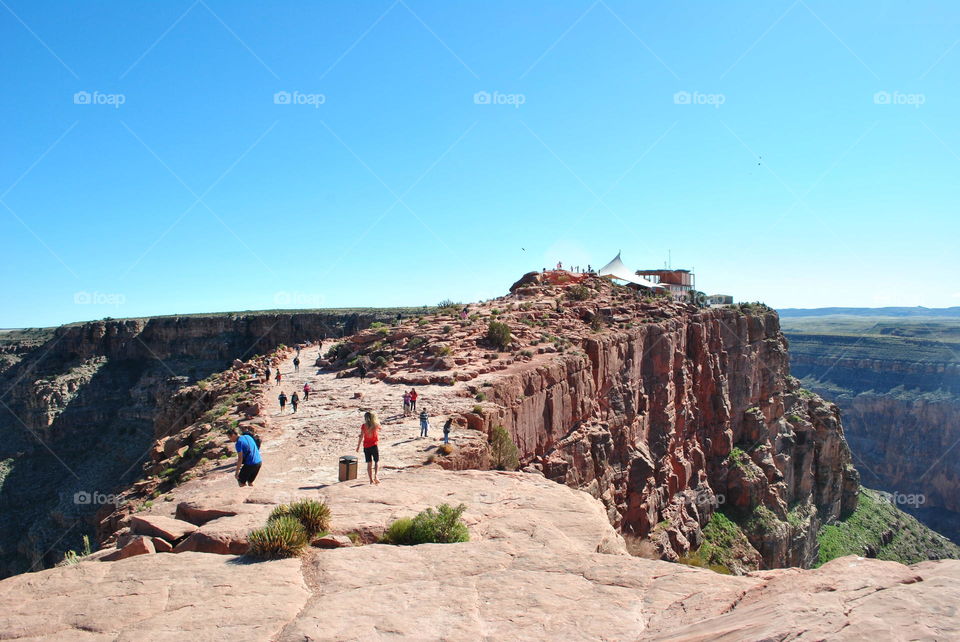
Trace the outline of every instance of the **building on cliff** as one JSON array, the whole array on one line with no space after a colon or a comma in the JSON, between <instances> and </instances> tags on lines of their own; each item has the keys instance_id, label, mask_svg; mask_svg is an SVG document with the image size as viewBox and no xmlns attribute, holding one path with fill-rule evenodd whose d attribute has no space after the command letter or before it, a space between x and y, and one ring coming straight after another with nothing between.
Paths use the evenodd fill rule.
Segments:
<instances>
[{"instance_id":1,"label":"building on cliff","mask_svg":"<svg viewBox=\"0 0 960 642\"><path fill-rule=\"evenodd\" d=\"M636 273L633 272L622 263L620 251L614 258L596 273L600 276L605 276L624 281L642 289L653 290L664 289L664 286L658 284L650 280L638 277Z\"/></svg>"},{"instance_id":2,"label":"building on cliff","mask_svg":"<svg viewBox=\"0 0 960 642\"><path fill-rule=\"evenodd\" d=\"M667 289L675 300L680 300L684 301L689 300L690 293L695 290L695 275L691 270L681 269L651 269L649 270L637 270L635 274Z\"/></svg>"}]
</instances>

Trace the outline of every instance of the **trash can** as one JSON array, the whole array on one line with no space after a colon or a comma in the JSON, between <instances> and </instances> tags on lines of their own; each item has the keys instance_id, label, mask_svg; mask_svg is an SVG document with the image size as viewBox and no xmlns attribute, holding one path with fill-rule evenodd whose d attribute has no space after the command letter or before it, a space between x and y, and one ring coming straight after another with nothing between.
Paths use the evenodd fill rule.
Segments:
<instances>
[{"instance_id":1,"label":"trash can","mask_svg":"<svg viewBox=\"0 0 960 642\"><path fill-rule=\"evenodd\" d=\"M357 479L357 457L353 456L342 456L339 461L339 481L345 481Z\"/></svg>"}]
</instances>

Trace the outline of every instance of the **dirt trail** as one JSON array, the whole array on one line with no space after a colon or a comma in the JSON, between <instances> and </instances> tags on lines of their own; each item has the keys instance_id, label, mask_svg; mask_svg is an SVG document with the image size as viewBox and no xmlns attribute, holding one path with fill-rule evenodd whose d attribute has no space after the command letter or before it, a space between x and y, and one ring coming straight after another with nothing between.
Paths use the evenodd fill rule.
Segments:
<instances>
[{"instance_id":1,"label":"dirt trail","mask_svg":"<svg viewBox=\"0 0 960 642\"><path fill-rule=\"evenodd\" d=\"M318 356L318 348L311 346L301 350L299 371L295 371L292 354L279 366L283 383L278 386L274 380L262 388L261 397L271 423L271 429L264 437L263 449L264 465L259 482L265 486L276 480L286 487L288 482L301 481L322 485L338 482L339 457L345 455L358 456L358 479L366 479L362 453L356 452L359 429L365 410L374 410L382 420L380 447L381 481L388 481L392 470L422 465L441 442L443 425L449 412L466 403L455 387L440 385L418 386L418 411L425 408L432 418L428 438L420 438L419 418L414 415L402 417L402 396L409 386L385 383L368 377L362 384L358 377L337 378L335 373L320 372L313 364ZM296 390L301 399L297 412L293 412L290 402L281 413L277 397L282 389L289 399ZM451 435L452 442L478 439L479 435L464 428L455 428ZM312 390L308 401L303 401L303 385L308 382ZM363 398L353 398L359 391Z\"/></svg>"}]
</instances>

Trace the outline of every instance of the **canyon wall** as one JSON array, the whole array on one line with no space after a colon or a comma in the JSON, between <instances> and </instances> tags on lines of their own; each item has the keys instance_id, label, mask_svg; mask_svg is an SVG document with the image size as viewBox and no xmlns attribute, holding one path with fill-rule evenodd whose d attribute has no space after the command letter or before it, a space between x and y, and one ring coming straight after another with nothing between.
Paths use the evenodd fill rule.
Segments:
<instances>
[{"instance_id":1,"label":"canyon wall","mask_svg":"<svg viewBox=\"0 0 960 642\"><path fill-rule=\"evenodd\" d=\"M702 529L718 508L740 520L758 559L743 561L766 567L810 566L817 557L817 533L821 525L847 515L855 509L859 484L835 406L802 389L789 374L786 343L773 310L699 309L683 305L672 308L650 304L641 323L584 335L550 365L530 368L503 376L485 393L499 408L470 419L487 430L500 423L514 435L524 462L542 470L547 477L588 491L605 502L611 522L626 534L653 540L662 556L674 560L702 544ZM607 299L578 304L571 314L628 318L629 309L619 309Z\"/></svg>"},{"instance_id":2,"label":"canyon wall","mask_svg":"<svg viewBox=\"0 0 960 642\"><path fill-rule=\"evenodd\" d=\"M50 339L26 351L16 348L19 358L0 373L0 576L41 568L60 558L64 550L81 548L81 535L92 532L91 518L113 494L138 477L156 437L189 424L209 408L203 396L172 408L163 408L181 388L229 367L234 359L245 359L286 344L351 334L377 321L393 320L396 309L366 312L292 313L261 313L99 321L59 327Z\"/></svg>"},{"instance_id":3,"label":"canyon wall","mask_svg":"<svg viewBox=\"0 0 960 642\"><path fill-rule=\"evenodd\" d=\"M948 340L909 338L907 344L899 337L863 337L797 332L789 334L792 373L802 379L804 386L835 402L842 409L847 439L855 456L854 461L865 484L892 494L899 507L912 514L930 527L960 544L960 364ZM863 350L869 350L881 358L867 358Z\"/></svg>"}]
</instances>

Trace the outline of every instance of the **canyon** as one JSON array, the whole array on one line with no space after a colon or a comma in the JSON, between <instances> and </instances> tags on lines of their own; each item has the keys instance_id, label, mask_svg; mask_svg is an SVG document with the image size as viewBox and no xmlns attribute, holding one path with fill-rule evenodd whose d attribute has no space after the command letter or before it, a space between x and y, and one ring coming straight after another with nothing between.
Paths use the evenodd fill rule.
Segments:
<instances>
[{"instance_id":1,"label":"canyon","mask_svg":"<svg viewBox=\"0 0 960 642\"><path fill-rule=\"evenodd\" d=\"M549 637L548 620L593 635L667 637L678 627L694 638L783 634L808 629L793 606L812 600L824 623L810 638L876 626L941 635L956 629L956 611L947 606L960 594L960 571L951 560L960 550L891 509L875 527L876 544L855 536L844 546L821 547L822 533L861 519L877 500L861 488L838 408L805 388L788 371L789 354L776 312L759 304L707 309L641 293L597 277L556 271L526 274L503 297L466 306L453 303L396 317L395 310L357 314L301 313L101 321L62 327L3 373L21 424L6 421L4 435L17 430L22 451L5 446L12 465L3 486L5 574L61 566L0 581L0 624L19 638L93 631L108 637L186 629L215 639L229 634L223 623L239 584L276 610L232 631L253 640L351 637L335 620L381 582L389 593L373 619L361 623L370 636L388 631L417 635L430 613L408 617L395 606L410 591L441 595L458 586L467 611L454 630ZM259 575L248 572L247 537L277 506L300 497L319 497L330 506L343 550L312 550L301 559L259 564ZM390 521L443 501L466 504L471 543L398 548L378 543ZM385 419L383 486L338 481L337 457L353 451L358 416L373 409ZM255 489L235 487L225 429L232 426L262 435L267 466ZM433 438L415 439L416 419L399 413L400 395L415 386L435 421ZM495 594L506 585L531 594L531 618L526 625ZM314 391L297 413L278 412L277 389L296 390L308 382ZM91 616L113 594L129 618L121 622ZM487 470L504 458L496 433L503 430L517 458L503 473ZM453 448L441 449L435 433L445 417L455 425ZM588 622L563 606L579 599L597 603ZM192 598L182 583L208 587L215 600ZM929 618L892 608L898 600L922 605ZM84 601L63 601L78 581L88 587ZM905 564L878 560L892 541ZM265 368L284 373L283 385L263 379ZM623 620L607 605L611 599L633 615ZM152 605L136 595L178 596ZM79 546L83 535L93 538L90 552ZM864 591L880 593L879 600L863 602Z\"/></svg>"},{"instance_id":2,"label":"canyon","mask_svg":"<svg viewBox=\"0 0 960 642\"><path fill-rule=\"evenodd\" d=\"M926 316L891 317L857 316L855 310L846 310L844 315L820 315L811 310L802 317L784 317L785 333L790 343L791 371L809 389L836 403L842 410L847 439L854 455L854 462L866 484L903 499L900 507L955 542L960 542L960 464L955 456L960 438L960 321L954 316L931 316L954 311L918 311Z\"/></svg>"}]
</instances>

